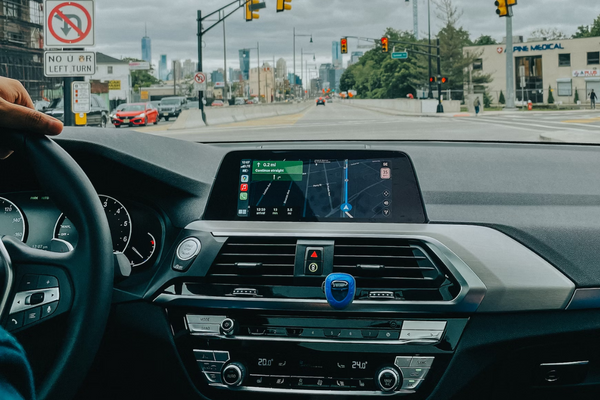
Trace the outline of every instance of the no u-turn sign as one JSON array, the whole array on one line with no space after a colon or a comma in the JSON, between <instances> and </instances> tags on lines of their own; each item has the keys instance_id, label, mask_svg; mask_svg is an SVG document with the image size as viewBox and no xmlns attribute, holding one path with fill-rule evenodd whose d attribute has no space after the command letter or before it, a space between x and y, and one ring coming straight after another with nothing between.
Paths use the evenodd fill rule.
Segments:
<instances>
[{"instance_id":1,"label":"no u-turn sign","mask_svg":"<svg viewBox=\"0 0 600 400\"><path fill-rule=\"evenodd\" d=\"M54 0L46 0L45 5L45 47L75 47L94 46L95 42L94 27L94 0L88 0L68 1Z\"/></svg>"}]
</instances>

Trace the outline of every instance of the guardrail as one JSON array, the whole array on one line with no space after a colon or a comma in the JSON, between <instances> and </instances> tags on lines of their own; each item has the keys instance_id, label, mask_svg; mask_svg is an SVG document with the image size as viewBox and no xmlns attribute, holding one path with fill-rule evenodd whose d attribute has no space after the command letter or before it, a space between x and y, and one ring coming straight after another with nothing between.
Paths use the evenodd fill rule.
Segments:
<instances>
[{"instance_id":1,"label":"guardrail","mask_svg":"<svg viewBox=\"0 0 600 400\"><path fill-rule=\"evenodd\" d=\"M380 111L388 111L400 114L436 114L438 100L398 99L347 99L342 101L342 104ZM460 101L456 100L443 101L444 113L460 113Z\"/></svg>"}]
</instances>

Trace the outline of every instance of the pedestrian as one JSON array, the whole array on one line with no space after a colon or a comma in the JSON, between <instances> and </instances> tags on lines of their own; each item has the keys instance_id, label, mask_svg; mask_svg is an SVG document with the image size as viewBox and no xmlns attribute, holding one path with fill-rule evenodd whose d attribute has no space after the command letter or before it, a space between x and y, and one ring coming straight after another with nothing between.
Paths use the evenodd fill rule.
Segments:
<instances>
[{"instance_id":1,"label":"pedestrian","mask_svg":"<svg viewBox=\"0 0 600 400\"><path fill-rule=\"evenodd\" d=\"M590 95L591 104L591 108L594 109L596 108L596 104L597 96L594 90L595 89L592 89Z\"/></svg>"},{"instance_id":2,"label":"pedestrian","mask_svg":"<svg viewBox=\"0 0 600 400\"><path fill-rule=\"evenodd\" d=\"M481 103L479 99L479 97L476 97L473 104L475 109L476 116L478 116L480 109Z\"/></svg>"}]
</instances>

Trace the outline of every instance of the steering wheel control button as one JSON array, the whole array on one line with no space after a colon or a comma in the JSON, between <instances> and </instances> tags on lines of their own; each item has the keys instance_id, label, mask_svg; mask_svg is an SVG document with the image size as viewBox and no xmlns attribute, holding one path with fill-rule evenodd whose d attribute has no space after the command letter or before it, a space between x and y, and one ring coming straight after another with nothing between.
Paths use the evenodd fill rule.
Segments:
<instances>
[{"instance_id":1,"label":"steering wheel control button","mask_svg":"<svg viewBox=\"0 0 600 400\"><path fill-rule=\"evenodd\" d=\"M48 288L59 287L58 279L56 277L52 276L44 275L42 275L38 277L37 289L44 289Z\"/></svg>"},{"instance_id":2,"label":"steering wheel control button","mask_svg":"<svg viewBox=\"0 0 600 400\"><path fill-rule=\"evenodd\" d=\"M36 292L38 293L34 293L26 298L25 303L27 305L38 305L44 302L44 293L42 292Z\"/></svg>"},{"instance_id":3,"label":"steering wheel control button","mask_svg":"<svg viewBox=\"0 0 600 400\"><path fill-rule=\"evenodd\" d=\"M41 316L41 307L36 307L28 310L24 312L24 318L23 325L25 326L37 321L40 320Z\"/></svg>"},{"instance_id":4,"label":"steering wheel control button","mask_svg":"<svg viewBox=\"0 0 600 400\"><path fill-rule=\"evenodd\" d=\"M38 282L39 276L37 275L30 274L26 274L21 280L18 290L20 292L24 291L28 291L37 289Z\"/></svg>"},{"instance_id":5,"label":"steering wheel control button","mask_svg":"<svg viewBox=\"0 0 600 400\"><path fill-rule=\"evenodd\" d=\"M408 367L412 365L411 364L413 357L409 356L396 356L395 361L395 365L400 368L404 367Z\"/></svg>"},{"instance_id":6,"label":"steering wheel control button","mask_svg":"<svg viewBox=\"0 0 600 400\"><path fill-rule=\"evenodd\" d=\"M198 361L215 361L214 355L214 351L202 350L194 350L195 359Z\"/></svg>"},{"instance_id":7,"label":"steering wheel control button","mask_svg":"<svg viewBox=\"0 0 600 400\"><path fill-rule=\"evenodd\" d=\"M422 382L422 380L416 379L404 379L403 382L401 389L406 390L416 390Z\"/></svg>"},{"instance_id":8,"label":"steering wheel control button","mask_svg":"<svg viewBox=\"0 0 600 400\"><path fill-rule=\"evenodd\" d=\"M8 319L7 326L8 331L12 331L17 329L23 326L23 312L13 314L9 315Z\"/></svg>"},{"instance_id":9,"label":"steering wheel control button","mask_svg":"<svg viewBox=\"0 0 600 400\"><path fill-rule=\"evenodd\" d=\"M417 367L428 368L432 366L434 359L434 357L413 357L411 363L410 362L410 367Z\"/></svg>"},{"instance_id":10,"label":"steering wheel control button","mask_svg":"<svg viewBox=\"0 0 600 400\"><path fill-rule=\"evenodd\" d=\"M245 373L245 369L242 364L236 363L231 363L224 368L222 372L222 379L225 384L229 386L240 386L244 378Z\"/></svg>"},{"instance_id":11,"label":"steering wheel control button","mask_svg":"<svg viewBox=\"0 0 600 400\"><path fill-rule=\"evenodd\" d=\"M378 372L376 380L376 384L381 391L387 392L391 392L397 389L401 380L400 375L395 369L391 368L384 368Z\"/></svg>"},{"instance_id":12,"label":"steering wheel control button","mask_svg":"<svg viewBox=\"0 0 600 400\"><path fill-rule=\"evenodd\" d=\"M319 260L315 260L315 261L309 259L305 261L305 275L322 275L323 271L323 262Z\"/></svg>"},{"instance_id":13,"label":"steering wheel control button","mask_svg":"<svg viewBox=\"0 0 600 400\"><path fill-rule=\"evenodd\" d=\"M198 255L201 249L201 245L200 241L196 238L192 237L188 237L181 242L178 247L176 253L177 257L182 261L186 261L191 259Z\"/></svg>"}]
</instances>

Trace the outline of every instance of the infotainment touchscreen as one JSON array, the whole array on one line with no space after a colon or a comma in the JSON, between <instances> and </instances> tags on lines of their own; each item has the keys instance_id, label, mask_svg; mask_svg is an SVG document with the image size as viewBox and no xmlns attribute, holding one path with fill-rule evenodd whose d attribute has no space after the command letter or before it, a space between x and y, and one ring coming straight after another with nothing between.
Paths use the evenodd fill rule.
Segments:
<instances>
[{"instance_id":1,"label":"infotainment touchscreen","mask_svg":"<svg viewBox=\"0 0 600 400\"><path fill-rule=\"evenodd\" d=\"M206 212L206 219L262 221L396 222L426 222L420 193L412 165L408 157L403 153L396 152L352 151L289 151L255 151L231 153L224 158Z\"/></svg>"},{"instance_id":2,"label":"infotainment touchscreen","mask_svg":"<svg viewBox=\"0 0 600 400\"><path fill-rule=\"evenodd\" d=\"M393 161L389 159L337 159L318 158L298 160L267 160L243 159L240 164L240 172L237 213L238 217L250 217L254 219L378 219L384 219L392 216L393 183L394 175L392 171Z\"/></svg>"}]
</instances>

